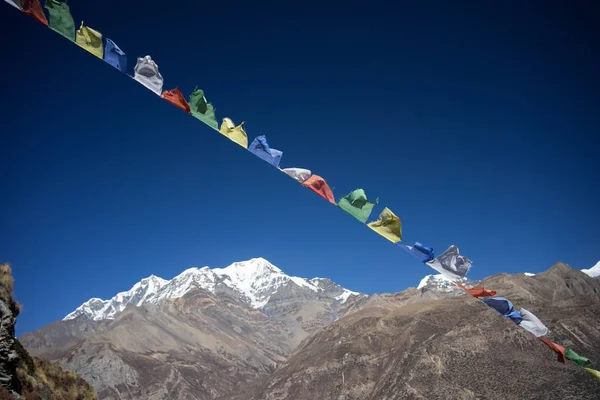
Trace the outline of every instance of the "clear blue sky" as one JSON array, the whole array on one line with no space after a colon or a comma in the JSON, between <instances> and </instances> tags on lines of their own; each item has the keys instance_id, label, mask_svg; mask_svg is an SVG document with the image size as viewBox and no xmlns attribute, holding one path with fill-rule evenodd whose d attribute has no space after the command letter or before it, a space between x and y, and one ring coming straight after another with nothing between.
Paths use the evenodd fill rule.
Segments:
<instances>
[{"instance_id":1,"label":"clear blue sky","mask_svg":"<svg viewBox=\"0 0 600 400\"><path fill-rule=\"evenodd\" d=\"M136 57L150 54L157 62L168 90L178 85L187 96L198 84L217 108L217 116L245 122L250 139L264 133L272 146L284 151L282 167L305 167L327 179L337 198L358 187L380 201L373 218L387 205L403 219L405 242L421 241L441 252L453 243L475 263L468 277L476 279L502 272L541 272L559 260L579 269L592 267L600 258L599 204L600 60L598 33L594 27L600 13L592 1L560 2L460 2L341 2L337 3L275 2L267 6L254 2L139 2L74 0L70 2L77 27L82 20L115 41L128 55L131 73ZM16 326L19 335L61 318L90 297L109 298L151 273L169 279L190 266L220 266L262 255L291 275L328 277L348 288L366 293L401 291L433 272L375 233L195 119L168 104L126 76L4 3L0 5L0 34L3 38L2 89L0 96L0 203L0 260L13 263L17 299L25 306Z\"/></svg>"}]
</instances>

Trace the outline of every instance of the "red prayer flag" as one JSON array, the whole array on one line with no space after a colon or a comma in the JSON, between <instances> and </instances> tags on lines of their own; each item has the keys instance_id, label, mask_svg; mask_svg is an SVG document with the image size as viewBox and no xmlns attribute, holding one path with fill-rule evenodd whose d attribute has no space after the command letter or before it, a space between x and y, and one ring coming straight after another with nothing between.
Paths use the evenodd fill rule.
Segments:
<instances>
[{"instance_id":1,"label":"red prayer flag","mask_svg":"<svg viewBox=\"0 0 600 400\"><path fill-rule=\"evenodd\" d=\"M335 204L334 196L331 190L328 185L322 177L313 174L313 175L303 182L301 185L306 187L310 189L333 204Z\"/></svg>"},{"instance_id":2,"label":"red prayer flag","mask_svg":"<svg viewBox=\"0 0 600 400\"><path fill-rule=\"evenodd\" d=\"M160 97L169 102L179 108L183 110L190 115L190 107L179 88L174 89L169 91L164 91Z\"/></svg>"},{"instance_id":3,"label":"red prayer flag","mask_svg":"<svg viewBox=\"0 0 600 400\"><path fill-rule=\"evenodd\" d=\"M22 0L22 6L23 12L36 20L46 26L48 26L48 22L44 13L41 5L39 0Z\"/></svg>"},{"instance_id":4,"label":"red prayer flag","mask_svg":"<svg viewBox=\"0 0 600 400\"><path fill-rule=\"evenodd\" d=\"M544 343L551 349L557 353L558 355L558 361L564 364L566 358L565 354L566 350L565 347L562 346L552 342L544 338L540 337L539 339Z\"/></svg>"}]
</instances>

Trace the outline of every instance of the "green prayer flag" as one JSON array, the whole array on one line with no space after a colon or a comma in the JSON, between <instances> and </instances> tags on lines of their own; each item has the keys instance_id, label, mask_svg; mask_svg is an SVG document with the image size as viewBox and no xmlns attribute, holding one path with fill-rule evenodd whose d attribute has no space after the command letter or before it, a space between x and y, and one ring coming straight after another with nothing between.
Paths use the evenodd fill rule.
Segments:
<instances>
[{"instance_id":1,"label":"green prayer flag","mask_svg":"<svg viewBox=\"0 0 600 400\"><path fill-rule=\"evenodd\" d=\"M59 2L55 0L46 0L45 7L49 13L49 27L66 38L72 41L75 41L75 24L68 5L67 2Z\"/></svg>"},{"instance_id":2,"label":"green prayer flag","mask_svg":"<svg viewBox=\"0 0 600 400\"><path fill-rule=\"evenodd\" d=\"M365 224L377 202L369 202L363 189L357 189L339 200L337 206L351 215Z\"/></svg>"},{"instance_id":3,"label":"green prayer flag","mask_svg":"<svg viewBox=\"0 0 600 400\"><path fill-rule=\"evenodd\" d=\"M203 90L199 89L195 89L190 96L189 104L191 109L191 114L195 117L208 125L212 128L218 131L219 129L215 114L215 110L212 104L207 102Z\"/></svg>"},{"instance_id":4,"label":"green prayer flag","mask_svg":"<svg viewBox=\"0 0 600 400\"><path fill-rule=\"evenodd\" d=\"M565 354L566 359L570 360L579 366L584 367L590 367L592 366L592 362L588 359L585 357L579 355L571 349L567 348Z\"/></svg>"}]
</instances>

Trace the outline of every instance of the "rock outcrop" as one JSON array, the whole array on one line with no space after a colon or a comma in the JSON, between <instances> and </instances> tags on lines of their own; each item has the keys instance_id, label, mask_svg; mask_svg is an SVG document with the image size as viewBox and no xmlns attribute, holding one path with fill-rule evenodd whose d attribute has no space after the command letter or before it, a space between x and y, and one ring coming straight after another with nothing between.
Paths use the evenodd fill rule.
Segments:
<instances>
[{"instance_id":1,"label":"rock outcrop","mask_svg":"<svg viewBox=\"0 0 600 400\"><path fill-rule=\"evenodd\" d=\"M11 273L11 267L7 264L0 264L0 385L13 393L19 394L21 391L20 383L16 374L19 363L19 358L15 346L15 328L16 318L20 311L18 304L13 300L13 279Z\"/></svg>"},{"instance_id":2,"label":"rock outcrop","mask_svg":"<svg viewBox=\"0 0 600 400\"><path fill-rule=\"evenodd\" d=\"M20 307L13 297L13 280L10 266L6 264L0 264L0 400L18 400L22 398L29 400L51 400L55 399L68 400L94 400L98 398L95 389L74 373L69 371L65 371L59 366L41 358L32 358L22 345L14 336L16 319L20 311Z\"/></svg>"}]
</instances>

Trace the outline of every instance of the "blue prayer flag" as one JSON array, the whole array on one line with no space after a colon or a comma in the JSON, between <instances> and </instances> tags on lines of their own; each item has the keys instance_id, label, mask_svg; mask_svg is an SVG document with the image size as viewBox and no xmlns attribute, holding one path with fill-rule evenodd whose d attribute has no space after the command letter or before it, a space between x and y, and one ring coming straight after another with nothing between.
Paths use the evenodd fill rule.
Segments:
<instances>
[{"instance_id":1,"label":"blue prayer flag","mask_svg":"<svg viewBox=\"0 0 600 400\"><path fill-rule=\"evenodd\" d=\"M411 246L412 245L407 245L400 243L398 243L399 248L400 247L423 263L429 262L435 258L435 254L433 248L424 245L416 241L415 244Z\"/></svg>"},{"instance_id":2,"label":"blue prayer flag","mask_svg":"<svg viewBox=\"0 0 600 400\"><path fill-rule=\"evenodd\" d=\"M125 73L127 68L127 59L125 53L110 39L106 38L106 44L104 52L104 56L103 60L114 67Z\"/></svg>"},{"instance_id":3,"label":"blue prayer flag","mask_svg":"<svg viewBox=\"0 0 600 400\"><path fill-rule=\"evenodd\" d=\"M510 301L505 298L501 297L494 297L490 298L486 298L480 299L490 307L494 309L505 317L510 319L517 324L520 324L522 320L522 316L518 311L514 310L513 305Z\"/></svg>"},{"instance_id":4,"label":"blue prayer flag","mask_svg":"<svg viewBox=\"0 0 600 400\"><path fill-rule=\"evenodd\" d=\"M265 135L262 135L255 138L248 148L249 151L260 158L278 168L282 157L283 152L269 147Z\"/></svg>"}]
</instances>

